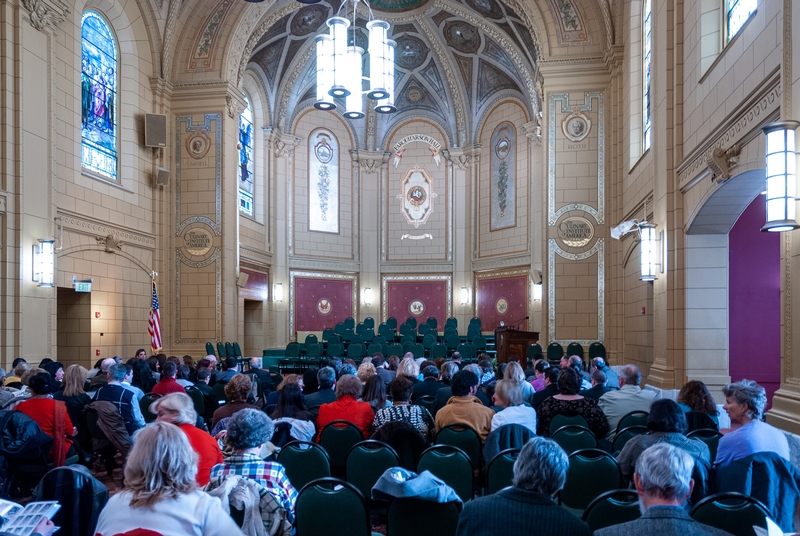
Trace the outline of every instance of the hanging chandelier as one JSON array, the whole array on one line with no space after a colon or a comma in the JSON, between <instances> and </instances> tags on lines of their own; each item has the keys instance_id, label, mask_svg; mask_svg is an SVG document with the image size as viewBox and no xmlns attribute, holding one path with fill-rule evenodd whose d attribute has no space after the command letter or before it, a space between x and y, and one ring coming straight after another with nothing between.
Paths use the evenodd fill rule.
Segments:
<instances>
[{"instance_id":1,"label":"hanging chandelier","mask_svg":"<svg viewBox=\"0 0 800 536\"><path fill-rule=\"evenodd\" d=\"M379 113L392 113L396 111L394 104L394 58L395 42L388 38L389 24L385 21L372 19L365 25L368 31L369 65L368 92L363 91L363 48L356 46L355 31L356 8L359 1L364 1L371 18L373 13L367 0L346 0L340 7L336 15L326 21L330 30L329 34L321 34L315 39L317 74L315 108L322 110L333 110L337 108L334 98L344 98L345 104L344 117L351 119L359 119L364 117L363 104L364 93L372 100L376 101L375 111ZM352 4L352 21L338 15L348 4ZM352 35L352 45L348 45L348 34Z\"/></svg>"}]
</instances>

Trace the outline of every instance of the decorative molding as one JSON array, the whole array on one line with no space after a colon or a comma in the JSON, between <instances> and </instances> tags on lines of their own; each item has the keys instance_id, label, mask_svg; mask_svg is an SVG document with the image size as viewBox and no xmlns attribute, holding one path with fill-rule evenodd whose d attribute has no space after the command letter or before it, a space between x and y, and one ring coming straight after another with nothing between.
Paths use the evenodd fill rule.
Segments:
<instances>
[{"instance_id":1,"label":"decorative molding","mask_svg":"<svg viewBox=\"0 0 800 536\"><path fill-rule=\"evenodd\" d=\"M783 346L782 352L783 360L783 377L785 381L793 377L793 361L794 357L793 353L792 312L792 254L792 233L781 233L783 250L782 254L783 260L783 265L782 272L783 282L781 286L781 295L783 302L783 316L782 320Z\"/></svg>"},{"instance_id":2,"label":"decorative molding","mask_svg":"<svg viewBox=\"0 0 800 536\"><path fill-rule=\"evenodd\" d=\"M605 294L604 290L605 270L604 238L599 238L592 248L580 254L570 254L563 251L555 239L551 238L548 242L548 302L547 306L548 312L548 338L549 342L567 343L576 342L587 346L596 341L604 342L605 313ZM598 309L597 313L598 317L598 336L596 340L560 340L556 338L556 302L555 298L556 288L556 255L569 260L584 260L594 255L597 254L598 270L598 284L597 289Z\"/></svg>"},{"instance_id":3,"label":"decorative molding","mask_svg":"<svg viewBox=\"0 0 800 536\"><path fill-rule=\"evenodd\" d=\"M57 252L57 257L60 258L71 256L71 255L85 251L100 252L104 251L104 247L99 244L83 244L65 248ZM149 276L153 271L153 267L147 265L142 261L129 253L119 250L118 255L127 259L137 266Z\"/></svg>"},{"instance_id":4,"label":"decorative molding","mask_svg":"<svg viewBox=\"0 0 800 536\"><path fill-rule=\"evenodd\" d=\"M472 165L479 161L481 150L481 145L477 144L470 148L463 149L451 148L442 150L442 154L447 160L453 164L454 168L460 171L468 171Z\"/></svg>"},{"instance_id":5,"label":"decorative molding","mask_svg":"<svg viewBox=\"0 0 800 536\"><path fill-rule=\"evenodd\" d=\"M742 147L760 135L760 126L778 118L780 111L780 99L781 89L779 67L765 77L764 83L758 87L735 109L723 119L717 127L697 145L695 149L685 157L676 170L679 180L679 189L684 192L696 184L696 179L708 166L709 161L713 162L713 154L716 149L738 145Z\"/></svg>"},{"instance_id":6,"label":"decorative molding","mask_svg":"<svg viewBox=\"0 0 800 536\"><path fill-rule=\"evenodd\" d=\"M246 107L246 103L244 99L244 96L237 92L233 92L229 91L225 98L226 98L226 105L228 116L233 119L238 119Z\"/></svg>"},{"instance_id":7,"label":"decorative molding","mask_svg":"<svg viewBox=\"0 0 800 536\"><path fill-rule=\"evenodd\" d=\"M525 269L511 270L505 270L493 271L482 273L475 273L475 281L487 280L500 278L514 276L523 275L530 276L530 268L523 268Z\"/></svg>"},{"instance_id":8,"label":"decorative molding","mask_svg":"<svg viewBox=\"0 0 800 536\"><path fill-rule=\"evenodd\" d=\"M381 263L380 270L383 273L430 273L437 272L452 273L455 267L451 264L401 264Z\"/></svg>"},{"instance_id":9,"label":"decorative molding","mask_svg":"<svg viewBox=\"0 0 800 536\"><path fill-rule=\"evenodd\" d=\"M542 135L541 118L536 117L533 121L531 121L522 125L521 128L526 137L532 142L533 146L538 147L542 146Z\"/></svg>"},{"instance_id":10,"label":"decorative molding","mask_svg":"<svg viewBox=\"0 0 800 536\"><path fill-rule=\"evenodd\" d=\"M387 283L394 281L404 282L423 281L443 281L447 283L446 297L447 301L446 308L446 317L452 317L452 275L422 276L403 276L381 275L381 301L382 319L388 319L388 294Z\"/></svg>"},{"instance_id":11,"label":"decorative molding","mask_svg":"<svg viewBox=\"0 0 800 536\"><path fill-rule=\"evenodd\" d=\"M293 155L295 149L298 147L302 140L298 137L286 134L282 134L278 131L274 131L270 139L272 150L273 148L273 155L278 158Z\"/></svg>"},{"instance_id":12,"label":"decorative molding","mask_svg":"<svg viewBox=\"0 0 800 536\"><path fill-rule=\"evenodd\" d=\"M61 0L22 0L24 7L30 11L30 25L37 30L42 31L51 26L56 26L65 20L70 12L68 5Z\"/></svg>"},{"instance_id":13,"label":"decorative molding","mask_svg":"<svg viewBox=\"0 0 800 536\"><path fill-rule=\"evenodd\" d=\"M361 151L353 149L349 151L351 156L352 161L358 165L361 172L372 174L377 174L382 170L382 166L388 162L392 154L391 152L382 152L378 151L374 152Z\"/></svg>"},{"instance_id":14,"label":"decorative molding","mask_svg":"<svg viewBox=\"0 0 800 536\"><path fill-rule=\"evenodd\" d=\"M571 211L582 211L592 216L598 224L603 223L600 221L601 215L594 207L581 203L575 203L571 204L565 205L553 214L554 222L557 222L560 217L564 214Z\"/></svg>"},{"instance_id":15,"label":"decorative molding","mask_svg":"<svg viewBox=\"0 0 800 536\"><path fill-rule=\"evenodd\" d=\"M590 64L604 63L606 57L597 55L599 56L592 56L572 57L564 58L542 59L537 63L540 68L545 68L553 66L572 66Z\"/></svg>"},{"instance_id":16,"label":"decorative molding","mask_svg":"<svg viewBox=\"0 0 800 536\"><path fill-rule=\"evenodd\" d=\"M117 237L111 233L106 236L97 236L96 239L98 245L103 245L105 253L110 253L114 254L122 250L122 246L124 243Z\"/></svg>"},{"instance_id":17,"label":"decorative molding","mask_svg":"<svg viewBox=\"0 0 800 536\"><path fill-rule=\"evenodd\" d=\"M570 93L553 93L549 95L548 164L548 226L555 226L558 216L573 208L562 207L556 211L556 124L561 122L556 120L556 101L561 101L560 113L564 114L576 111L589 112L593 111L592 100L597 99L597 205L596 209L584 204L577 204L569 205L592 214L598 224L604 224L605 147L604 132L605 128L604 115L604 92L584 92L584 104L576 106L570 105Z\"/></svg>"},{"instance_id":18,"label":"decorative molding","mask_svg":"<svg viewBox=\"0 0 800 536\"><path fill-rule=\"evenodd\" d=\"M125 239L127 244L132 244L145 249L154 250L156 245L156 241L154 236L135 232L92 219L85 216L80 216L61 209L59 209L56 217L61 219L61 223L64 229L95 238L99 236L105 237L112 235L118 239Z\"/></svg>"},{"instance_id":19,"label":"decorative molding","mask_svg":"<svg viewBox=\"0 0 800 536\"><path fill-rule=\"evenodd\" d=\"M360 292L359 283L359 275L356 273L350 274L304 271L296 271L290 270L289 275L289 290L288 294L289 306L289 341L296 341L294 298L295 278L300 277L351 281L353 283L352 288L352 305L351 310L354 317L358 312L358 297Z\"/></svg>"},{"instance_id":20,"label":"decorative molding","mask_svg":"<svg viewBox=\"0 0 800 536\"><path fill-rule=\"evenodd\" d=\"M565 0L550 0L549 2L554 21L557 21L556 26L559 43L561 45L583 45L590 44L591 40L589 36L580 11L576 7L578 3Z\"/></svg>"},{"instance_id":21,"label":"decorative molding","mask_svg":"<svg viewBox=\"0 0 800 536\"><path fill-rule=\"evenodd\" d=\"M336 272L360 272L360 263L349 262L327 261L306 259L291 257L288 264L290 269L305 270L322 270Z\"/></svg>"},{"instance_id":22,"label":"decorative molding","mask_svg":"<svg viewBox=\"0 0 800 536\"><path fill-rule=\"evenodd\" d=\"M732 176L731 170L738 165L738 157L741 151L741 145L737 144L726 150L720 147L714 149L711 155L707 155L707 164L712 173L712 183L720 183L724 182Z\"/></svg>"},{"instance_id":23,"label":"decorative molding","mask_svg":"<svg viewBox=\"0 0 800 536\"><path fill-rule=\"evenodd\" d=\"M248 259L254 262L259 263L265 265L270 265L272 260L272 256L267 253L263 251L259 250L240 244L239 249L240 258Z\"/></svg>"},{"instance_id":24,"label":"decorative molding","mask_svg":"<svg viewBox=\"0 0 800 536\"><path fill-rule=\"evenodd\" d=\"M277 105L277 120L275 124L284 129L291 130L291 125L287 124L286 116L289 109L290 109L289 102L293 96L297 97L295 85L298 78L303 70L302 68L296 68L291 70L281 78L280 87L280 104ZM303 66L307 64L316 51L315 42L311 39L297 55L293 62L294 65Z\"/></svg>"},{"instance_id":25,"label":"decorative molding","mask_svg":"<svg viewBox=\"0 0 800 536\"><path fill-rule=\"evenodd\" d=\"M531 257L529 253L524 255L520 255L502 258L494 258L490 260L472 260L472 269L477 272L486 271L516 267L526 267L527 270L531 265Z\"/></svg>"},{"instance_id":26,"label":"decorative molding","mask_svg":"<svg viewBox=\"0 0 800 536\"><path fill-rule=\"evenodd\" d=\"M208 113L203 115L203 124L194 124L192 115L176 116L175 154L176 176L175 214L176 220L175 236L181 236L186 227L195 223L201 223L209 226L213 231L215 236L221 236L222 230L221 220L222 162L223 158L222 147L222 115L218 113ZM182 214L181 207L181 163L183 152L181 133L193 133L197 130L204 132L211 132L211 121L215 121L215 162L214 166L215 172L215 220L212 221L209 217L196 215L181 221ZM181 123L186 124L181 130Z\"/></svg>"},{"instance_id":27,"label":"decorative molding","mask_svg":"<svg viewBox=\"0 0 800 536\"><path fill-rule=\"evenodd\" d=\"M221 305L222 301L221 270L221 248L216 247L213 254L208 258L201 261L194 261L185 257L180 247L175 249L175 293L174 314L175 322L174 326L175 332L175 344L201 344L209 341L206 339L185 339L181 338L181 312L183 308L181 306L181 264L195 268L204 267L215 263L215 315L214 340L220 340L222 324L222 317Z\"/></svg>"}]
</instances>

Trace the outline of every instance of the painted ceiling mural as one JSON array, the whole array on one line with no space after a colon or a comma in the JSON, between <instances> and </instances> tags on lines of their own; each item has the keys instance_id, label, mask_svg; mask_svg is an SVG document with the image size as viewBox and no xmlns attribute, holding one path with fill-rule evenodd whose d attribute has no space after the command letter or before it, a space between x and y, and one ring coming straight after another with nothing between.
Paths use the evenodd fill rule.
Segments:
<instances>
[{"instance_id":1,"label":"painted ceiling mural","mask_svg":"<svg viewBox=\"0 0 800 536\"><path fill-rule=\"evenodd\" d=\"M395 80L397 113L372 119L376 149L396 125L412 116L428 118L441 126L452 140L465 144L474 143L482 116L501 98L515 97L528 106L531 117L541 108L538 81L536 41L527 28L521 16L499 0L374 0L371 4L376 17L387 20L390 25L389 36L397 42L395 54ZM326 19L336 13L340 6L340 0L324 0L318 4L306 5L282 16L266 29L253 48L247 67L261 83L271 109L277 110L278 128L288 132L295 117L313 104L315 96L315 75L314 38L327 30ZM366 15L358 12L354 37L357 44L367 50ZM359 121L371 121L369 117L352 122L356 130L361 128ZM578 26L583 30L582 18L576 13ZM284 2L277 2L275 13Z\"/></svg>"}]
</instances>

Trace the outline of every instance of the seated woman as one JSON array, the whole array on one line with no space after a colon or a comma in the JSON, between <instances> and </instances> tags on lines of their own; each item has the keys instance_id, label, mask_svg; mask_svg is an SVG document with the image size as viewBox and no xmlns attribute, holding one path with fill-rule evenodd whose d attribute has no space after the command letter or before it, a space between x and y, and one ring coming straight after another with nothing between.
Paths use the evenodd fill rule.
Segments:
<instances>
[{"instance_id":1,"label":"seated woman","mask_svg":"<svg viewBox=\"0 0 800 536\"><path fill-rule=\"evenodd\" d=\"M303 387L303 377L296 374L287 374L277 387L275 391L269 393L266 399L265 406L268 407L277 404L280 392L286 384L297 384L299 389L302 391Z\"/></svg>"},{"instance_id":2,"label":"seated woman","mask_svg":"<svg viewBox=\"0 0 800 536\"><path fill-rule=\"evenodd\" d=\"M275 408L270 416L275 424L286 422L291 425L290 435L295 439L303 441L312 441L315 431L313 416L306 408L299 386L295 383L290 383L283 386L279 393L277 404Z\"/></svg>"},{"instance_id":3,"label":"seated woman","mask_svg":"<svg viewBox=\"0 0 800 536\"><path fill-rule=\"evenodd\" d=\"M384 382L383 378L376 374L367 379L367 380L363 387L363 391L360 397L361 401L369 403L375 413L376 412L392 405L391 401L387 400L386 385Z\"/></svg>"},{"instance_id":4,"label":"seated woman","mask_svg":"<svg viewBox=\"0 0 800 536\"><path fill-rule=\"evenodd\" d=\"M376 369L371 362L366 362L362 361L357 371L357 376L361 381L364 386L368 379L376 374Z\"/></svg>"},{"instance_id":5,"label":"seated woman","mask_svg":"<svg viewBox=\"0 0 800 536\"><path fill-rule=\"evenodd\" d=\"M65 372L61 390L57 391L52 397L56 400L62 401L66 404L67 412L71 421L77 430L76 440L84 451L88 452L92 452L92 439L87 427L83 413L83 409L93 401L85 392L84 389L88 372L85 368L80 365L74 364L69 366Z\"/></svg>"},{"instance_id":6,"label":"seated woman","mask_svg":"<svg viewBox=\"0 0 800 536\"><path fill-rule=\"evenodd\" d=\"M514 380L520 383L522 392L523 401L530 403L535 391L533 387L526 379L524 371L518 362L510 362L505 370L504 377L505 380Z\"/></svg>"},{"instance_id":7,"label":"seated woman","mask_svg":"<svg viewBox=\"0 0 800 536\"><path fill-rule=\"evenodd\" d=\"M226 417L231 417L237 412L243 409L248 408L260 410L257 406L247 403L248 396L252 388L252 383L248 375L241 374L235 374L224 387L227 403L214 412L212 420L212 430L220 420Z\"/></svg>"},{"instance_id":8,"label":"seated woman","mask_svg":"<svg viewBox=\"0 0 800 536\"><path fill-rule=\"evenodd\" d=\"M527 383L508 379L504 379L496 382L494 394L492 400L494 405L502 409L492 417L491 428L492 431L506 424L519 424L528 428L534 433L536 433L537 426L537 420L536 411L531 407L522 404L523 399L521 383Z\"/></svg>"},{"instance_id":9,"label":"seated woman","mask_svg":"<svg viewBox=\"0 0 800 536\"><path fill-rule=\"evenodd\" d=\"M694 411L708 415L713 422L719 427L719 422L717 406L715 401L702 381L693 380L686 383L681 389L677 397L676 401L683 411L686 413Z\"/></svg>"},{"instance_id":10,"label":"seated woman","mask_svg":"<svg viewBox=\"0 0 800 536\"><path fill-rule=\"evenodd\" d=\"M49 372L54 379L60 383L62 382L65 372L63 364L59 362L55 362L51 361L51 362L44 366L43 368Z\"/></svg>"},{"instance_id":11,"label":"seated woman","mask_svg":"<svg viewBox=\"0 0 800 536\"><path fill-rule=\"evenodd\" d=\"M409 405L409 401L414 385L407 377L398 376L388 384L393 401L392 406L381 409L376 412L372 425L374 432L390 422L401 421L411 423L426 441L431 442L434 428L434 421L428 410L418 405Z\"/></svg>"},{"instance_id":12,"label":"seated woman","mask_svg":"<svg viewBox=\"0 0 800 536\"><path fill-rule=\"evenodd\" d=\"M134 447L129 454L125 467L125 490L111 497L101 512L94 533L98 536L111 536L128 533L158 534L164 536L227 536L242 535L241 531L231 517L225 513L219 500L198 490L196 484L197 458L186 435L177 427L166 422L156 422L136 432Z\"/></svg>"},{"instance_id":13,"label":"seated woman","mask_svg":"<svg viewBox=\"0 0 800 536\"><path fill-rule=\"evenodd\" d=\"M413 357L404 357L400 362L396 373L396 377L405 377L414 384L419 383L419 367Z\"/></svg>"},{"instance_id":14,"label":"seated woman","mask_svg":"<svg viewBox=\"0 0 800 536\"><path fill-rule=\"evenodd\" d=\"M657 443L669 443L687 452L696 459L701 460L710 466L710 452L707 445L697 438L689 438L685 436L687 425L683 411L676 402L668 399L653 401L650 410L647 424L648 434L635 436L626 443L621 452L616 456L624 478L631 479L635 468L636 462L644 450Z\"/></svg>"},{"instance_id":15,"label":"seated woman","mask_svg":"<svg viewBox=\"0 0 800 536\"><path fill-rule=\"evenodd\" d=\"M133 378L130 385L137 387L144 393L150 393L157 382L147 361L145 360L136 359L130 364L133 368Z\"/></svg>"},{"instance_id":16,"label":"seated woman","mask_svg":"<svg viewBox=\"0 0 800 536\"><path fill-rule=\"evenodd\" d=\"M362 433L363 438L370 437L370 430L374 416L373 408L369 403L356 400L361 394L362 387L360 380L354 375L346 374L339 378L335 388L337 400L331 403L321 405L317 419L317 428L318 432L316 440L318 442L322 430L329 423L336 420L346 420L356 425ZM381 379L377 376L373 377Z\"/></svg>"},{"instance_id":17,"label":"seated woman","mask_svg":"<svg viewBox=\"0 0 800 536\"><path fill-rule=\"evenodd\" d=\"M546 399L540 404L537 412L538 420L537 435L549 436L550 421L557 415L563 413L568 413L580 415L586 420L589 428L598 439L604 437L608 429L608 422L605 415L594 400L584 397L578 394L581 384L581 378L579 373L570 366L561 370L558 380L558 394Z\"/></svg>"},{"instance_id":18,"label":"seated woman","mask_svg":"<svg viewBox=\"0 0 800 536\"><path fill-rule=\"evenodd\" d=\"M196 427L197 415L191 398L184 393L172 393L154 401L150 406L150 411L157 415L156 422L168 422L179 427L187 437L198 457L198 466L196 481L198 486L204 486L209 483L211 469L214 465L222 463L223 459L221 451L215 439L208 433Z\"/></svg>"},{"instance_id":19,"label":"seated woman","mask_svg":"<svg viewBox=\"0 0 800 536\"><path fill-rule=\"evenodd\" d=\"M49 373L44 372L32 376L27 384L32 397L20 403L16 409L36 421L43 432L54 438L54 443L50 455L57 468L64 465L67 458L77 454L72 445L71 437L77 433L71 421L64 402L54 400L52 395L57 391L60 385Z\"/></svg>"},{"instance_id":20,"label":"seated woman","mask_svg":"<svg viewBox=\"0 0 800 536\"><path fill-rule=\"evenodd\" d=\"M720 438L715 463L717 469L726 466L732 462L758 452L773 452L790 461L788 440L782 431L766 423L761 420L767 400L765 389L753 381L744 379L739 382L728 384L723 390L726 400L724 407L735 426L740 425Z\"/></svg>"},{"instance_id":21,"label":"seated woman","mask_svg":"<svg viewBox=\"0 0 800 536\"><path fill-rule=\"evenodd\" d=\"M206 489L211 490L222 485L225 476L235 475L252 479L262 486L279 501L286 510L290 522L294 523L294 509L298 493L291 484L282 465L274 462L265 462L259 457L262 447L271 439L274 432L274 422L261 411L247 408L237 413L229 420L226 441L234 453L222 462L211 469L211 481Z\"/></svg>"}]
</instances>

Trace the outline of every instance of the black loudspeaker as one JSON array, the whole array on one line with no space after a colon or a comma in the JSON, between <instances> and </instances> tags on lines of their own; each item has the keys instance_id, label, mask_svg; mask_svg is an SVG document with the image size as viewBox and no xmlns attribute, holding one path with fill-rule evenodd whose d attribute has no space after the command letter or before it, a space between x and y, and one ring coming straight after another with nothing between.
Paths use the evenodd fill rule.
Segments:
<instances>
[{"instance_id":1,"label":"black loudspeaker","mask_svg":"<svg viewBox=\"0 0 800 536\"><path fill-rule=\"evenodd\" d=\"M169 178L170 173L168 169L162 168L158 168L156 178L156 185L166 186L168 184Z\"/></svg>"},{"instance_id":2,"label":"black loudspeaker","mask_svg":"<svg viewBox=\"0 0 800 536\"><path fill-rule=\"evenodd\" d=\"M150 147L166 147L167 135L166 136L167 128L167 116L160 114L145 114L145 146Z\"/></svg>"}]
</instances>

